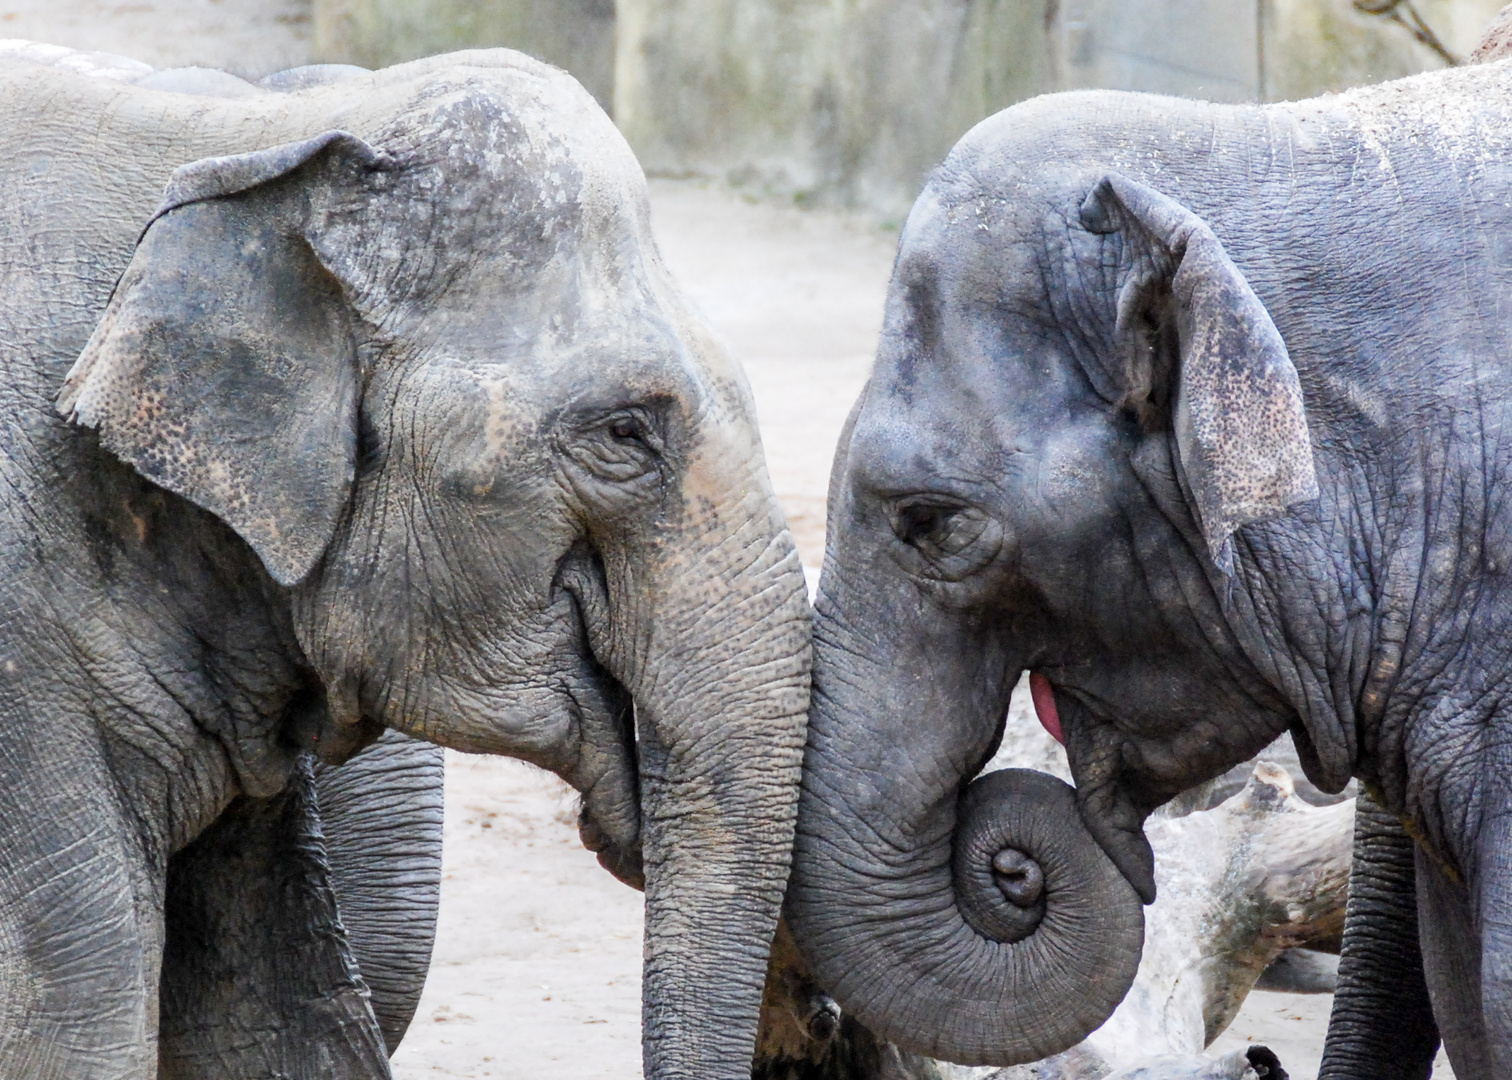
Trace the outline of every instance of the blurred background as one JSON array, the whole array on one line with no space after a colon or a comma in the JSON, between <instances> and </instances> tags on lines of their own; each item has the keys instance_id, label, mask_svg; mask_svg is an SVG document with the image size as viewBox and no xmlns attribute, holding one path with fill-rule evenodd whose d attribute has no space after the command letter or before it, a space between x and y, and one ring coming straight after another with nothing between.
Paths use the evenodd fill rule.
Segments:
<instances>
[{"instance_id":1,"label":"blurred background","mask_svg":"<svg viewBox=\"0 0 1512 1080\"><path fill-rule=\"evenodd\" d=\"M902 214L917 192L921 176L977 121L1022 99L1049 91L1093 87L1188 95L1223 101L1270 101L1300 98L1422 71L1468 53L1503 0L993 0L409 0L315 0L312 45L316 56L373 66L476 43L509 44L569 69L613 115L650 173L710 175L757 190Z\"/></svg>"},{"instance_id":2,"label":"blurred background","mask_svg":"<svg viewBox=\"0 0 1512 1080\"><path fill-rule=\"evenodd\" d=\"M927 172L976 121L1025 98L1053 90L1096 87L1160 92L1234 102L1296 99L1442 67L1466 58L1502 0L0 0L0 35L128 56L159 67L210 66L251 78L314 61L380 66L454 49L508 45L564 67L587 87L616 121L651 177L652 223L664 261L749 373L774 484L807 567L818 568L823 552L825 490L835 439L872 363L898 228ZM414 1023L393 1064L396 1079L495 1077L635 1080L639 1075L640 896L609 878L577 841L573 795L553 777L516 762L448 753L443 899L431 977ZM1331 998L1258 990L1211 1049L1216 1055L1259 1040L1275 1047L1294 1080L1315 1077Z\"/></svg>"},{"instance_id":3,"label":"blurred background","mask_svg":"<svg viewBox=\"0 0 1512 1080\"><path fill-rule=\"evenodd\" d=\"M81 48L113 48L159 66L206 65L253 75L316 60L375 67L460 48L503 45L533 54L572 72L611 113L651 174L711 177L750 191L872 210L896 220L905 212L925 173L974 122L1024 98L1052 90L1097 87L1190 95L1224 101L1273 101L1299 98L1430 69L1467 55L1502 0L207 0L169 5L148 0L0 0L0 35L36 37L31 27L46 25L48 40ZM182 13L172 34L144 32L123 40L115 23L171 7Z\"/></svg>"}]
</instances>

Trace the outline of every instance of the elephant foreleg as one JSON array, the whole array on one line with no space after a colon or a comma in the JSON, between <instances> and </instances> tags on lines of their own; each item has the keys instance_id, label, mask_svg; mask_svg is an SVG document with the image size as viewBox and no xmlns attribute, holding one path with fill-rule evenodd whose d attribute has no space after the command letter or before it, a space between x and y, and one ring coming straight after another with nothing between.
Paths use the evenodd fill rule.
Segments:
<instances>
[{"instance_id":1,"label":"elephant foreleg","mask_svg":"<svg viewBox=\"0 0 1512 1080\"><path fill-rule=\"evenodd\" d=\"M1352 861L1337 988L1318 1080L1422 1080L1429 1076L1439 1041L1419 946L1414 843L1397 819L1362 790L1357 800Z\"/></svg>"},{"instance_id":2,"label":"elephant foreleg","mask_svg":"<svg viewBox=\"0 0 1512 1080\"><path fill-rule=\"evenodd\" d=\"M384 1042L338 915L315 802L315 780L308 756L295 769L287 790L269 799L239 799L199 839L174 856L169 869L166 908L167 943L162 967L161 1080L389 1080Z\"/></svg>"},{"instance_id":3,"label":"elephant foreleg","mask_svg":"<svg viewBox=\"0 0 1512 1080\"><path fill-rule=\"evenodd\" d=\"M1444 1046L1457 1080L1491 1080L1494 1074L1487 1053L1486 1032L1482 1014L1481 952L1468 893L1462 883L1450 879L1435 861L1420 851L1415 854L1418 889L1419 936L1434 1010L1441 1023Z\"/></svg>"},{"instance_id":4,"label":"elephant foreleg","mask_svg":"<svg viewBox=\"0 0 1512 1080\"><path fill-rule=\"evenodd\" d=\"M160 891L155 865L110 773L99 740L65 722L54 722L47 731L9 713L0 727L0 762L6 781L0 785L0 989L0 1077L33 1080L148 1080L154 1075L158 962L162 938Z\"/></svg>"},{"instance_id":5,"label":"elephant foreleg","mask_svg":"<svg viewBox=\"0 0 1512 1080\"><path fill-rule=\"evenodd\" d=\"M1485 1071L1461 1071L1461 1061L1451 1040L1448 1045L1457 1077L1468 1079L1479 1076L1512 1077L1512 734L1499 724L1487 729L1483 776L1485 786L1476 836L1476 859L1466 888L1454 890L1451 883L1440 884L1440 891L1452 899L1464 898L1459 907L1471 914L1479 936L1478 949L1462 949L1478 960L1479 1020L1483 1035L1483 1059L1467 1066Z\"/></svg>"}]
</instances>

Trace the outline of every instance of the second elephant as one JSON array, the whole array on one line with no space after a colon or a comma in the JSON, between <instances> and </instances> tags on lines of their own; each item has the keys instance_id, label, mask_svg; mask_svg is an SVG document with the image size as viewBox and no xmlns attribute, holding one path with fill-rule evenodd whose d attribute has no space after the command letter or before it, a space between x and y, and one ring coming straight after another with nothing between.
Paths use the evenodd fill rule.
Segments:
<instances>
[{"instance_id":1,"label":"second elephant","mask_svg":"<svg viewBox=\"0 0 1512 1080\"><path fill-rule=\"evenodd\" d=\"M800 947L840 1004L900 1044L959 1062L1008 1063L1052 1054L1099 1024L1124 993L1139 946L1139 901L1154 898L1152 855L1141 826L1154 808L1291 731L1310 780L1330 792L1357 776L1416 837L1417 898L1428 991L1458 1077L1512 1076L1512 708L1504 686L1512 608L1512 507L1503 494L1512 466L1512 255L1512 69L1502 63L1423 76L1310 102L1239 108L1113 92L1054 96L1019 105L977 126L931 179L903 230L877 363L835 458L825 567L817 601L815 690L789 918ZM1065 741L1077 787L1012 788L977 774L998 739L1011 687L1027 670L1041 721ZM1432 1026L1414 1023L1412 1054L1432 1053Z\"/></svg>"}]
</instances>

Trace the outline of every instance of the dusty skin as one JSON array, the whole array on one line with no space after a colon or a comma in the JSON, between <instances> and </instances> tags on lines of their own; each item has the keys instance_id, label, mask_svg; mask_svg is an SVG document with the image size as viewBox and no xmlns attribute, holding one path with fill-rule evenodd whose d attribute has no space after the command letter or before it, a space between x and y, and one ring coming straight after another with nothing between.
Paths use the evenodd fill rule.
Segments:
<instances>
[{"instance_id":1,"label":"dusty skin","mask_svg":"<svg viewBox=\"0 0 1512 1080\"><path fill-rule=\"evenodd\" d=\"M393 1062L396 1080L497 1077L515 1080L629 1080L639 1076L640 896L605 874L577 840L571 792L555 777L514 761L448 753L445 863L440 923L430 978L414 1023ZM824 497L834 442L870 364L897 235L864 218L752 202L694 182L653 181L653 219L664 257L682 285L745 364L755 393L772 476L807 565L817 566L822 552ZM298 0L159 0L155 2L0 0L0 35L125 54L158 67L203 64L255 77L309 60L309 8ZM1295 1080L1313 1080L1320 1057L1330 999L1256 991L1210 1052L1219 1054L1256 1040L1274 1047Z\"/></svg>"}]
</instances>

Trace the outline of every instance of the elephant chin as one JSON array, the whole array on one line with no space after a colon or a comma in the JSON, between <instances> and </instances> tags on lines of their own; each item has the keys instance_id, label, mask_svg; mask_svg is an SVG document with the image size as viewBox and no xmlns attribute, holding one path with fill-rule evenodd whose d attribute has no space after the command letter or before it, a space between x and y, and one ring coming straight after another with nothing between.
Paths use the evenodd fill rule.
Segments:
<instances>
[{"instance_id":1,"label":"elephant chin","mask_svg":"<svg viewBox=\"0 0 1512 1080\"><path fill-rule=\"evenodd\" d=\"M1143 936L1143 906L1133 888L1083 826L1072 787L1053 777L1024 769L986 773L968 786L956 805L956 827L905 871L897 862L863 864L854 853L844 852L846 830L829 814L819 818L804 811L789 910L793 931L820 981L861 1022L906 1050L963 1064L1010 1065L1050 1056L1074 1045L1103 1022L1126 993L1138 968Z\"/></svg>"},{"instance_id":2,"label":"elephant chin","mask_svg":"<svg viewBox=\"0 0 1512 1080\"><path fill-rule=\"evenodd\" d=\"M645 874L642 851L639 841L629 846L618 845L611 839L609 833L596 821L586 801L579 817L579 834L584 847L595 854L600 865L622 882L641 892L645 890Z\"/></svg>"},{"instance_id":3,"label":"elephant chin","mask_svg":"<svg viewBox=\"0 0 1512 1080\"><path fill-rule=\"evenodd\" d=\"M1097 733L1111 730L1112 725L1095 721L1084 706L1073 697L1056 696L1041 676L1030 677L1037 712L1045 723L1045 707L1041 697L1048 699L1049 712L1056 718L1056 725L1064 734L1063 742L1076 783L1076 797L1082 819L1090 833L1146 905L1155 902L1154 853L1142 829L1149 810L1141 808L1110 765L1120 758L1096 744ZM1046 689L1033 685L1036 678Z\"/></svg>"},{"instance_id":4,"label":"elephant chin","mask_svg":"<svg viewBox=\"0 0 1512 1080\"><path fill-rule=\"evenodd\" d=\"M1088 791L1078 787L1081 816L1092 836L1145 904L1153 903L1157 892L1154 874L1154 854L1143 828L1144 815L1138 811L1126 794L1117 789Z\"/></svg>"}]
</instances>

